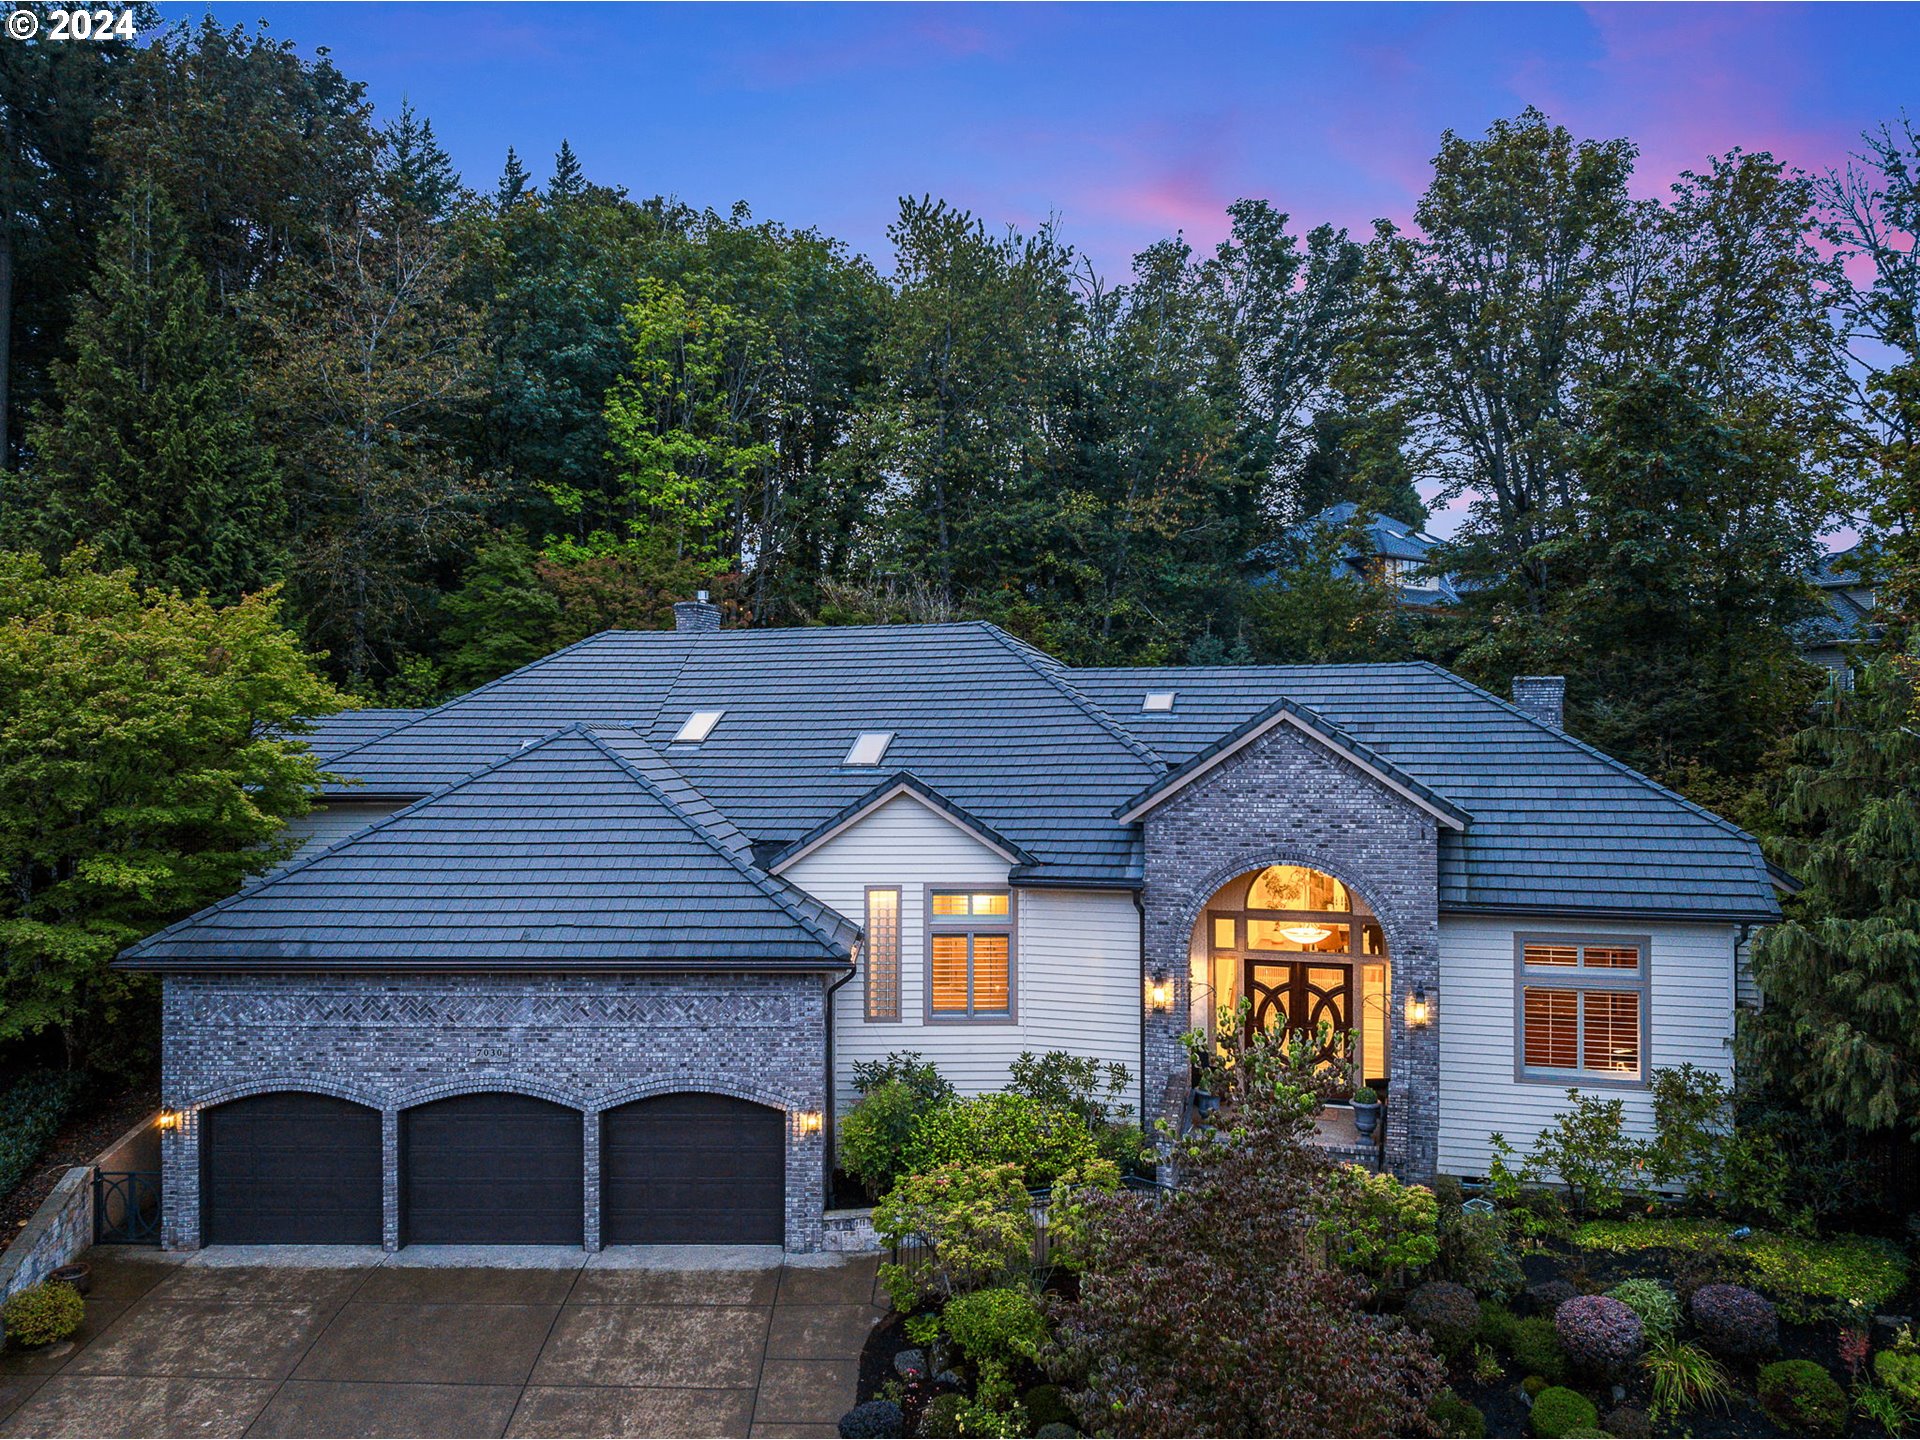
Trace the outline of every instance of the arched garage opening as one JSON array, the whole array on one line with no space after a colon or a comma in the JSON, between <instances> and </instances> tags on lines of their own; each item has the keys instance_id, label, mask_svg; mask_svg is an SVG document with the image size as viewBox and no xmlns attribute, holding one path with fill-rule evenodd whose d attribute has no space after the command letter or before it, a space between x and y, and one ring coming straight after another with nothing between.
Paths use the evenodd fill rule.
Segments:
<instances>
[{"instance_id":1,"label":"arched garage opening","mask_svg":"<svg viewBox=\"0 0 1920 1440\"><path fill-rule=\"evenodd\" d=\"M206 1109L200 1117L202 1242L208 1244L379 1244L382 1237L382 1123L379 1111L325 1094L285 1091L260 1094Z\"/></svg>"},{"instance_id":2,"label":"arched garage opening","mask_svg":"<svg viewBox=\"0 0 1920 1440\"><path fill-rule=\"evenodd\" d=\"M584 1119L580 1111L530 1096L504 1092L462 1094L417 1106L402 1113L400 1170L402 1235L405 1244L583 1244L584 1232Z\"/></svg>"},{"instance_id":3,"label":"arched garage opening","mask_svg":"<svg viewBox=\"0 0 1920 1440\"><path fill-rule=\"evenodd\" d=\"M782 1111L725 1095L678 1092L644 1099L603 1112L601 1143L601 1225L603 1244L717 1243L783 1244L785 1236L786 1121Z\"/></svg>"}]
</instances>

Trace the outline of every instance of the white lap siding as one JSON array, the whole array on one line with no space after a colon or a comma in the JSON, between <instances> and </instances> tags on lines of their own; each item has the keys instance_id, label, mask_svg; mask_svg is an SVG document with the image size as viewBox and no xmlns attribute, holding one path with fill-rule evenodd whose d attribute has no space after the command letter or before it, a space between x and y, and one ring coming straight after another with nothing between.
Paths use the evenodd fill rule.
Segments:
<instances>
[{"instance_id":1,"label":"white lap siding","mask_svg":"<svg viewBox=\"0 0 1920 1440\"><path fill-rule=\"evenodd\" d=\"M1524 1155L1541 1129L1568 1107L1567 1082L1516 1081L1515 934L1642 935L1650 937L1650 1052L1643 1060L1643 1072L1689 1064L1731 1077L1737 926L1652 924L1642 921L1572 921L1552 917L1492 919L1442 916L1439 925L1440 979L1435 1009L1440 1048L1439 1171L1464 1176L1485 1176L1490 1156L1489 1136L1497 1130ZM1583 1093L1624 1099L1629 1125L1640 1136L1652 1133L1651 1093L1644 1089L1596 1086Z\"/></svg>"},{"instance_id":2,"label":"white lap siding","mask_svg":"<svg viewBox=\"0 0 1920 1440\"><path fill-rule=\"evenodd\" d=\"M865 973L856 974L837 993L834 1020L835 1094L840 1114L855 1100L851 1066L898 1051L917 1051L933 1062L966 1095L1005 1088L1010 1062L1023 1051L1061 1050L1123 1064L1138 1084L1142 1002L1138 912L1128 892L1020 888L1015 892L1014 1021L928 1022L925 1017L925 888L1008 885L1007 860L912 797L900 795L783 872L783 877L854 922L864 926L867 887L897 886L901 892L900 1020L874 1023L865 1018Z\"/></svg>"}]
</instances>

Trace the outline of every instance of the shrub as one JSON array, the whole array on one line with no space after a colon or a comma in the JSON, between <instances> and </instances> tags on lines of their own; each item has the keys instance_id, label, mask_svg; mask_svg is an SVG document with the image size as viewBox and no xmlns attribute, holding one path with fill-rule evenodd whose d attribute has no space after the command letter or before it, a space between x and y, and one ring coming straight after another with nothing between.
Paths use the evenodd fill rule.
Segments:
<instances>
[{"instance_id":1,"label":"shrub","mask_svg":"<svg viewBox=\"0 0 1920 1440\"><path fill-rule=\"evenodd\" d=\"M1514 1149L1499 1135L1490 1138L1503 1175L1522 1184L1556 1177L1572 1189L1577 1210L1605 1212L1618 1208L1626 1191L1638 1183L1649 1160L1649 1147L1627 1133L1624 1101L1583 1095L1575 1088L1566 1090L1570 1108L1555 1115L1554 1123L1539 1133L1523 1164L1515 1172L1510 1163Z\"/></svg>"},{"instance_id":2,"label":"shrub","mask_svg":"<svg viewBox=\"0 0 1920 1440\"><path fill-rule=\"evenodd\" d=\"M1034 1432L1035 1440L1071 1440L1082 1433L1070 1423L1057 1421L1038 1425Z\"/></svg>"},{"instance_id":3,"label":"shrub","mask_svg":"<svg viewBox=\"0 0 1920 1440\"><path fill-rule=\"evenodd\" d=\"M1556 1382L1566 1377L1567 1357L1552 1320L1541 1315L1519 1319L1513 1326L1509 1348L1516 1367L1528 1375L1539 1376Z\"/></svg>"},{"instance_id":4,"label":"shrub","mask_svg":"<svg viewBox=\"0 0 1920 1440\"><path fill-rule=\"evenodd\" d=\"M1681 1318L1679 1304L1673 1293L1657 1281L1649 1279L1633 1279L1616 1286L1607 1292L1607 1296L1628 1306L1639 1317L1645 1337L1649 1343L1671 1336L1677 1332Z\"/></svg>"},{"instance_id":5,"label":"shrub","mask_svg":"<svg viewBox=\"0 0 1920 1440\"><path fill-rule=\"evenodd\" d=\"M1466 1440L1483 1440L1487 1433L1485 1418L1480 1409L1448 1390L1435 1400L1427 1413L1439 1435Z\"/></svg>"},{"instance_id":6,"label":"shrub","mask_svg":"<svg viewBox=\"0 0 1920 1440\"><path fill-rule=\"evenodd\" d=\"M923 1411L917 1433L928 1440L957 1440L965 1433L959 1428L961 1419L972 1406L965 1396L954 1393L945 1393L934 1398Z\"/></svg>"},{"instance_id":7,"label":"shrub","mask_svg":"<svg viewBox=\"0 0 1920 1440\"><path fill-rule=\"evenodd\" d=\"M1081 1168L1099 1158L1098 1146L1083 1120L1069 1110L1048 1107L1026 1096L998 1092L944 1104L927 1113L917 1125L901 1161L905 1172L920 1174L946 1164L1017 1165L1028 1188L1048 1187L1064 1171Z\"/></svg>"},{"instance_id":8,"label":"shrub","mask_svg":"<svg viewBox=\"0 0 1920 1440\"><path fill-rule=\"evenodd\" d=\"M1047 1264L1076 1272L1084 1263L1094 1238L1093 1217L1089 1202L1092 1198L1117 1192L1120 1188L1120 1171L1114 1162L1101 1158L1063 1171L1054 1181L1049 1198L1047 1214Z\"/></svg>"},{"instance_id":9,"label":"shrub","mask_svg":"<svg viewBox=\"0 0 1920 1440\"><path fill-rule=\"evenodd\" d=\"M1433 1277L1465 1285L1484 1297L1504 1300L1519 1292L1525 1283L1524 1274L1508 1242L1506 1217L1500 1213L1469 1212L1442 1204L1440 1210L1437 1257L1432 1271Z\"/></svg>"},{"instance_id":10,"label":"shrub","mask_svg":"<svg viewBox=\"0 0 1920 1440\"><path fill-rule=\"evenodd\" d=\"M1476 1336L1488 1342L1504 1353L1511 1353L1514 1330L1519 1319L1506 1307L1492 1300L1483 1300L1480 1304L1480 1321Z\"/></svg>"},{"instance_id":11,"label":"shrub","mask_svg":"<svg viewBox=\"0 0 1920 1440\"><path fill-rule=\"evenodd\" d=\"M1553 1279L1528 1286L1525 1292L1526 1299L1537 1314L1551 1319L1560 1306L1578 1294L1578 1289L1566 1280Z\"/></svg>"},{"instance_id":12,"label":"shrub","mask_svg":"<svg viewBox=\"0 0 1920 1440\"><path fill-rule=\"evenodd\" d=\"M1407 1186L1388 1173L1375 1173L1360 1165L1344 1165L1332 1172L1332 1189L1327 1210L1316 1229L1330 1241L1336 1262L1377 1279L1403 1268L1426 1266L1440 1254L1437 1231L1438 1207L1432 1192L1421 1186Z\"/></svg>"},{"instance_id":13,"label":"shrub","mask_svg":"<svg viewBox=\"0 0 1920 1440\"><path fill-rule=\"evenodd\" d=\"M0 1323L8 1340L20 1346L45 1345L65 1339L78 1329L84 1318L84 1302L78 1291L64 1282L48 1281L16 1292L0 1305Z\"/></svg>"},{"instance_id":14,"label":"shrub","mask_svg":"<svg viewBox=\"0 0 1920 1440\"><path fill-rule=\"evenodd\" d=\"M1535 1399L1547 1389L1551 1387L1550 1382L1546 1377L1539 1375L1529 1375L1522 1382L1520 1388L1530 1402Z\"/></svg>"},{"instance_id":15,"label":"shrub","mask_svg":"<svg viewBox=\"0 0 1920 1440\"><path fill-rule=\"evenodd\" d=\"M1032 1228L1029 1199L1017 1167L953 1164L903 1178L874 1209L875 1233L890 1246L918 1236L931 1246L930 1263L912 1272L900 1264L882 1266L881 1279L898 1310L912 1311L924 1292L944 1299L1025 1276L1032 1258Z\"/></svg>"},{"instance_id":16,"label":"shrub","mask_svg":"<svg viewBox=\"0 0 1920 1440\"><path fill-rule=\"evenodd\" d=\"M1053 1384L1041 1384L1027 1391L1023 1397L1023 1403L1030 1419L1038 1427L1059 1424L1071 1427L1076 1419L1067 1406L1060 1387Z\"/></svg>"},{"instance_id":17,"label":"shrub","mask_svg":"<svg viewBox=\"0 0 1920 1440\"><path fill-rule=\"evenodd\" d=\"M1572 1363L1583 1369L1607 1376L1618 1375L1639 1356L1644 1347L1644 1331L1637 1313L1623 1302L1603 1295L1579 1296L1561 1305L1554 1315L1555 1329Z\"/></svg>"},{"instance_id":18,"label":"shrub","mask_svg":"<svg viewBox=\"0 0 1920 1440\"><path fill-rule=\"evenodd\" d=\"M1920 1353L1907 1353L1885 1350L1875 1356L1873 1366L1875 1379L1910 1411L1920 1413Z\"/></svg>"},{"instance_id":19,"label":"shrub","mask_svg":"<svg viewBox=\"0 0 1920 1440\"><path fill-rule=\"evenodd\" d=\"M1182 1149L1182 1188L1155 1204L1127 1194L1090 1197L1097 1232L1076 1296L1054 1310L1054 1342L1041 1356L1046 1370L1067 1389L1070 1406L1109 1433L1140 1435L1419 1434L1445 1376L1424 1342L1414 1331L1363 1311L1364 1287L1352 1275L1311 1265L1304 1225L1289 1225L1284 1216L1314 1217L1325 1200L1329 1162L1303 1145L1296 1107L1248 1090L1234 1116L1235 1139L1214 1145L1205 1136ZM1229 1362L1221 1336L1233 1337Z\"/></svg>"},{"instance_id":20,"label":"shrub","mask_svg":"<svg viewBox=\"0 0 1920 1440\"><path fill-rule=\"evenodd\" d=\"M892 1052L882 1061L857 1061L851 1066L854 1085L861 1094L869 1094L883 1084L896 1083L905 1085L921 1102L929 1107L956 1098L954 1086L940 1074L936 1066L917 1052Z\"/></svg>"},{"instance_id":21,"label":"shrub","mask_svg":"<svg viewBox=\"0 0 1920 1440\"><path fill-rule=\"evenodd\" d=\"M13 1083L0 1097L0 1117L4 1117L4 1126L0 1126L0 1197L10 1193L27 1174L52 1141L83 1088L84 1077L78 1072L41 1071L28 1074Z\"/></svg>"},{"instance_id":22,"label":"shrub","mask_svg":"<svg viewBox=\"0 0 1920 1440\"><path fill-rule=\"evenodd\" d=\"M1607 1434L1625 1440L1647 1440L1653 1433L1651 1419L1646 1412L1633 1405L1620 1404L1601 1417L1601 1428Z\"/></svg>"},{"instance_id":23,"label":"shrub","mask_svg":"<svg viewBox=\"0 0 1920 1440\"><path fill-rule=\"evenodd\" d=\"M904 1435L904 1415L900 1406L893 1401L878 1399L859 1404L843 1415L838 1423L839 1434L845 1440L893 1440Z\"/></svg>"},{"instance_id":24,"label":"shrub","mask_svg":"<svg viewBox=\"0 0 1920 1440\"><path fill-rule=\"evenodd\" d=\"M1774 1305L1753 1291L1741 1286L1718 1284L1703 1286L1693 1294L1691 1305L1693 1319L1707 1348L1724 1357L1739 1360L1755 1358L1778 1348L1778 1316Z\"/></svg>"},{"instance_id":25,"label":"shrub","mask_svg":"<svg viewBox=\"0 0 1920 1440\"><path fill-rule=\"evenodd\" d=\"M1671 1335L1655 1340L1643 1360L1650 1378L1654 1415L1665 1422L1696 1409L1715 1408L1725 1401L1731 1388L1727 1373L1709 1353Z\"/></svg>"},{"instance_id":26,"label":"shrub","mask_svg":"<svg viewBox=\"0 0 1920 1440\"><path fill-rule=\"evenodd\" d=\"M1758 1394L1763 1409L1786 1433L1817 1436L1840 1434L1848 1419L1849 1407L1845 1391L1825 1369L1811 1360L1783 1360L1761 1367L1758 1376Z\"/></svg>"},{"instance_id":27,"label":"shrub","mask_svg":"<svg viewBox=\"0 0 1920 1440\"><path fill-rule=\"evenodd\" d=\"M1531 1411L1530 1422L1533 1434L1547 1440L1559 1440L1583 1431L1598 1431L1598 1412L1593 1403L1578 1392L1559 1386L1551 1386L1541 1391L1534 1400Z\"/></svg>"},{"instance_id":28,"label":"shrub","mask_svg":"<svg viewBox=\"0 0 1920 1440\"><path fill-rule=\"evenodd\" d=\"M886 1193L904 1171L906 1158L920 1120L933 1109L906 1084L899 1081L884 1081L868 1091L840 1122L837 1150L840 1165L876 1195Z\"/></svg>"},{"instance_id":29,"label":"shrub","mask_svg":"<svg viewBox=\"0 0 1920 1440\"><path fill-rule=\"evenodd\" d=\"M1046 1324L1030 1291L1008 1288L992 1288L961 1295L949 1301L943 1312L943 1322L948 1334L970 1360L979 1363L1006 1363L1034 1358L1047 1335Z\"/></svg>"},{"instance_id":30,"label":"shrub","mask_svg":"<svg viewBox=\"0 0 1920 1440\"><path fill-rule=\"evenodd\" d=\"M1437 1352L1450 1358L1459 1355L1471 1339L1481 1320L1478 1303L1470 1290L1453 1282L1431 1281L1418 1286L1409 1294L1403 1315L1407 1323L1428 1336Z\"/></svg>"}]
</instances>

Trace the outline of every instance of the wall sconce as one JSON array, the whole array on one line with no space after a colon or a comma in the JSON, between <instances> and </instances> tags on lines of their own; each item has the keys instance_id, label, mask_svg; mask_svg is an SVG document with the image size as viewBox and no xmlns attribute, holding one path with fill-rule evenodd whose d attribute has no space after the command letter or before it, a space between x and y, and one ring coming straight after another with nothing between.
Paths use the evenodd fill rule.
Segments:
<instances>
[{"instance_id":1,"label":"wall sconce","mask_svg":"<svg viewBox=\"0 0 1920 1440\"><path fill-rule=\"evenodd\" d=\"M1148 980L1147 991L1150 1008L1157 1013L1165 1013L1171 1011L1173 996L1173 985L1170 977L1152 977Z\"/></svg>"},{"instance_id":2,"label":"wall sconce","mask_svg":"<svg viewBox=\"0 0 1920 1440\"><path fill-rule=\"evenodd\" d=\"M815 1111L798 1112L797 1119L800 1133L804 1136L809 1136L819 1134L823 1127L823 1117L821 1112Z\"/></svg>"},{"instance_id":3,"label":"wall sconce","mask_svg":"<svg viewBox=\"0 0 1920 1440\"><path fill-rule=\"evenodd\" d=\"M1423 1028L1430 1024L1432 1016L1432 1005L1428 990L1422 987L1416 987L1409 996L1406 1009L1407 1023L1412 1028Z\"/></svg>"},{"instance_id":4,"label":"wall sconce","mask_svg":"<svg viewBox=\"0 0 1920 1440\"><path fill-rule=\"evenodd\" d=\"M179 1128L181 1120L180 1112L163 1108L158 1114L156 1122L157 1128L163 1131L175 1130Z\"/></svg>"}]
</instances>

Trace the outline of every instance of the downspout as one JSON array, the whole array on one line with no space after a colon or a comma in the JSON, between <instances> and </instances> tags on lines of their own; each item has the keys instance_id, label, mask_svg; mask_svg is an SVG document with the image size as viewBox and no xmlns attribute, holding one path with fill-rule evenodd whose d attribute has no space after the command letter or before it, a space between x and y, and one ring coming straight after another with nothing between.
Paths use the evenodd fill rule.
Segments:
<instances>
[{"instance_id":1,"label":"downspout","mask_svg":"<svg viewBox=\"0 0 1920 1440\"><path fill-rule=\"evenodd\" d=\"M1140 978L1139 995L1140 1036L1139 1045L1140 1124L1143 1132L1149 1132L1147 1060L1147 1026L1149 1013L1146 1001L1147 989L1147 956L1146 951L1147 929L1146 915L1142 891L1137 889L1131 892L1138 919L1138 941Z\"/></svg>"},{"instance_id":2,"label":"downspout","mask_svg":"<svg viewBox=\"0 0 1920 1440\"><path fill-rule=\"evenodd\" d=\"M827 988L825 994L825 1093L823 1135L823 1209L830 1208L832 1180L835 1168L835 1142L834 1027L834 998L838 989L854 977L857 969L851 968Z\"/></svg>"}]
</instances>

